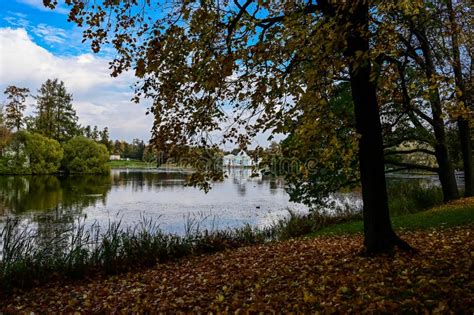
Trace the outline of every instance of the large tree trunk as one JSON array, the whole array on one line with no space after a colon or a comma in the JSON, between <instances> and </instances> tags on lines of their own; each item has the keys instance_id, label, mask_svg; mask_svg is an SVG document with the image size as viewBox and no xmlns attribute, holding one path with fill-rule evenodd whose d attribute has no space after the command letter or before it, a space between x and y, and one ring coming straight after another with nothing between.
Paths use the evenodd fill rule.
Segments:
<instances>
[{"instance_id":1,"label":"large tree trunk","mask_svg":"<svg viewBox=\"0 0 474 315\"><path fill-rule=\"evenodd\" d=\"M438 173L442 188L444 200L445 202L459 198L459 193L452 164L449 158L444 122L442 115L442 106L438 88L434 88L431 93L430 100L433 124L432 124L436 141L435 150L435 154L439 169ZM426 77L428 82L432 81L436 73L435 64L434 66L432 51L425 33L423 29L419 29L415 27L413 30L415 35L420 43L421 48L425 62L424 68Z\"/></svg>"},{"instance_id":2,"label":"large tree trunk","mask_svg":"<svg viewBox=\"0 0 474 315\"><path fill-rule=\"evenodd\" d=\"M371 64L368 58L362 63L355 61L350 64L350 80L355 110L357 132L360 134L359 147L360 174L362 187L364 230L364 242L366 253L373 254L390 251L396 245L408 250L409 245L398 238L392 228L389 213L384 164L382 130L378 105L376 95L376 85L370 80ZM355 9L351 15L350 20L352 29L348 35L348 45L346 53L348 57L353 58L359 53L369 53L369 42L367 37L368 23L368 8L367 1L359 1L353 5Z\"/></svg>"},{"instance_id":3,"label":"large tree trunk","mask_svg":"<svg viewBox=\"0 0 474 315\"><path fill-rule=\"evenodd\" d=\"M447 7L449 16L452 46L451 45L452 53L452 65L455 78L455 82L456 86L462 94L459 100L463 102L467 109L470 110L470 97L466 87L462 73L460 55L458 33L459 28L456 19L451 0L447 0ZM469 120L460 116L457 121L463 161L465 192L466 197L474 196L474 180L473 171L472 148L469 124Z\"/></svg>"}]
</instances>

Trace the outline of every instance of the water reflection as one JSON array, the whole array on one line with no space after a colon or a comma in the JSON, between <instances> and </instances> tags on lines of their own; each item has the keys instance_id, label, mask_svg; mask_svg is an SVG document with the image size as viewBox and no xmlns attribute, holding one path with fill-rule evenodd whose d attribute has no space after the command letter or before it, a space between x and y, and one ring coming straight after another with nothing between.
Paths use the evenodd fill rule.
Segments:
<instances>
[{"instance_id":1,"label":"water reflection","mask_svg":"<svg viewBox=\"0 0 474 315\"><path fill-rule=\"evenodd\" d=\"M112 182L112 186L117 187L126 187L133 191L143 191L143 189L154 190L167 189L171 186L183 186L190 173L178 172L168 172L152 170L113 170L111 174Z\"/></svg>"},{"instance_id":2,"label":"water reflection","mask_svg":"<svg viewBox=\"0 0 474 315\"><path fill-rule=\"evenodd\" d=\"M259 176L253 177L250 169L230 169L224 181L215 183L212 190L207 194L195 188L184 186L188 173L151 170L113 170L110 175L102 176L91 175L87 176L0 176L0 218L7 215L20 217L27 221L35 223L45 236L58 230L71 228L78 219L85 217L90 224L97 221L102 225L107 225L110 220L121 218L124 226L135 224L143 215L159 220L163 229L168 232L182 233L187 215L198 217L212 217L214 228L222 228L249 223L255 225L267 224L276 218L287 214L287 207L299 211L305 211L305 207L289 202L282 179L266 178ZM48 228L55 225L55 229Z\"/></svg>"},{"instance_id":3,"label":"water reflection","mask_svg":"<svg viewBox=\"0 0 474 315\"><path fill-rule=\"evenodd\" d=\"M37 175L35 176L0 176L0 202L4 215L8 214L17 215L32 211L39 212L52 210L55 212L63 213L81 209L86 207L93 206L99 202L105 203L111 187L111 179L109 175L101 176L94 175L80 176L71 176L65 177L49 175Z\"/></svg>"},{"instance_id":4,"label":"water reflection","mask_svg":"<svg viewBox=\"0 0 474 315\"><path fill-rule=\"evenodd\" d=\"M180 233L184 232L184 222L188 216L199 218L208 217L213 218L212 223L214 228L222 228L240 226L247 223L257 226L265 225L288 214L287 208L297 212L307 211L306 207L290 202L284 188L286 183L280 178L270 178L252 175L251 169L230 169L225 179L221 182L216 182L209 193L184 185L189 173L153 170L124 170L112 170L111 175L101 176L94 175L82 176L0 176L0 223L5 216L16 216L35 224L47 240L48 233L54 233L58 230L70 229L81 218L85 218L87 225L97 221L100 225L105 226L112 220L122 219L122 226L133 225L144 216L158 220L165 232ZM346 204L357 208L361 208L360 191L335 194L334 197L341 205ZM435 177L412 178L408 176L391 176L389 182L407 181L408 179L416 181L425 181L427 186L438 184Z\"/></svg>"}]
</instances>

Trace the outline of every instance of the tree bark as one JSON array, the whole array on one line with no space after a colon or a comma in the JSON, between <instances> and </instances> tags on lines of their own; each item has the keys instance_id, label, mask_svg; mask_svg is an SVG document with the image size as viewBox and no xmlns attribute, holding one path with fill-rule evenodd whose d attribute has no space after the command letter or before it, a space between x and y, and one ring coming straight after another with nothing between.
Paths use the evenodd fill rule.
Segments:
<instances>
[{"instance_id":1,"label":"tree bark","mask_svg":"<svg viewBox=\"0 0 474 315\"><path fill-rule=\"evenodd\" d=\"M464 80L462 73L460 55L458 33L459 28L456 19L454 10L452 4L452 0L447 0L447 7L451 29L450 30L451 33L452 65L455 78L455 83L458 90L462 93L459 99L469 111L470 109L470 98ZM472 147L469 124L469 118L459 117L457 121L463 161L465 197L474 196L474 179L473 170Z\"/></svg>"},{"instance_id":2,"label":"tree bark","mask_svg":"<svg viewBox=\"0 0 474 315\"><path fill-rule=\"evenodd\" d=\"M432 124L436 141L435 150L435 154L439 169L438 173L443 192L444 201L446 202L459 198L459 193L452 164L449 158L448 150L446 140L444 121L442 115L442 107L441 100L438 88L434 88L430 96L430 100L432 115ZM436 71L433 59L432 51L425 33L423 29L413 27L413 31L419 42L425 61L424 71L428 82L432 81L436 73Z\"/></svg>"},{"instance_id":3,"label":"tree bark","mask_svg":"<svg viewBox=\"0 0 474 315\"><path fill-rule=\"evenodd\" d=\"M362 187L364 230L364 246L367 254L375 254L390 251L396 246L410 250L410 246L399 238L392 229L389 212L385 174L383 148L382 130L378 104L376 96L376 85L370 80L371 64L368 56L364 62L354 61L350 63L350 82L355 109L356 123L356 129L360 136L359 146L360 175ZM348 34L346 56L354 60L357 55L369 53L368 25L368 8L367 1L360 0L352 7L354 10L349 17L352 29Z\"/></svg>"}]
</instances>

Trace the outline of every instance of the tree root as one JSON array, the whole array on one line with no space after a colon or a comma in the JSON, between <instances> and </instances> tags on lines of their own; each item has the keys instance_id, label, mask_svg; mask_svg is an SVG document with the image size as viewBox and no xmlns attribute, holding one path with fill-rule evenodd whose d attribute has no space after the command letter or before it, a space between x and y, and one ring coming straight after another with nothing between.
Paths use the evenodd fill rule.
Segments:
<instances>
[{"instance_id":1,"label":"tree root","mask_svg":"<svg viewBox=\"0 0 474 315\"><path fill-rule=\"evenodd\" d=\"M368 246L366 242L363 249L360 254L363 256L369 257L374 256L386 254L393 255L396 248L404 252L412 254L418 254L418 250L411 246L405 241L399 237L392 231L389 236L379 240L373 243Z\"/></svg>"}]
</instances>

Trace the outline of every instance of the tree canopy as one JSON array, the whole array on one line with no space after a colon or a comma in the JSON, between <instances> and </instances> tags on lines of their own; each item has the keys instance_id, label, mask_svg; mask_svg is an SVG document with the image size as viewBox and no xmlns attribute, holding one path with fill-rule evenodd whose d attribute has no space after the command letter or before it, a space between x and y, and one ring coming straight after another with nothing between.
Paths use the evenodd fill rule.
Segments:
<instances>
[{"instance_id":1,"label":"tree canopy","mask_svg":"<svg viewBox=\"0 0 474 315\"><path fill-rule=\"evenodd\" d=\"M33 120L33 124L32 128L37 132L54 139L62 143L79 134L79 127L77 122L78 118L72 104L72 94L67 92L64 82L57 79L52 80L48 78L42 85L38 91L38 95L35 97L37 101L36 108L36 116Z\"/></svg>"},{"instance_id":2,"label":"tree canopy","mask_svg":"<svg viewBox=\"0 0 474 315\"><path fill-rule=\"evenodd\" d=\"M15 127L18 132L23 125L23 117L26 106L25 102L27 97L28 97L29 89L25 88L15 87L17 86L9 85L4 92L7 96L8 101L5 107L5 114L3 118L6 127L11 129Z\"/></svg>"},{"instance_id":3,"label":"tree canopy","mask_svg":"<svg viewBox=\"0 0 474 315\"><path fill-rule=\"evenodd\" d=\"M0 158L0 173L7 174L48 174L58 172L63 156L63 150L60 145L56 140L48 138L39 134L31 133L25 131L21 131L14 134L11 140L4 150L3 154Z\"/></svg>"},{"instance_id":4,"label":"tree canopy","mask_svg":"<svg viewBox=\"0 0 474 315\"><path fill-rule=\"evenodd\" d=\"M70 139L64 146L64 157L62 166L68 173L90 173L92 174L107 173L110 169L107 163L109 159L109 154L107 148L103 145L81 136Z\"/></svg>"},{"instance_id":5,"label":"tree canopy","mask_svg":"<svg viewBox=\"0 0 474 315\"><path fill-rule=\"evenodd\" d=\"M406 91L403 87L405 76L415 74L427 97L416 98L415 102L402 102L403 113L410 117L421 116L434 136L432 143L446 200L457 198L458 194L452 166L449 158L444 127L443 90L437 75L438 65L433 60L433 48L427 40L432 3L423 1L312 1L290 2L245 0L164 2L154 3L143 1L105 1L98 5L86 2L67 2L70 7L69 19L85 28L84 37L90 41L92 50L97 52L104 46L111 45L117 53L111 64L112 75L116 76L126 71L134 71L137 78L135 101L145 98L153 100L149 111L155 116L152 143L166 158L183 153L180 148L192 146L202 148L217 147L213 133L223 133L224 142L237 142L243 149L257 133L267 131L293 135L288 143L306 158L317 153L318 169L349 174L354 165L350 156L357 153L364 204L366 247L369 252L383 251L397 245L408 248L392 231L389 217L385 179L384 130L380 116L381 105L390 109L396 107L383 97L394 70L408 58L413 63L398 81L406 101ZM354 119L346 119L347 112L330 103L345 80L349 83ZM308 172L302 172L304 183L314 180ZM54 9L56 1L44 0L44 4ZM338 175L328 178L340 181ZM335 134L334 130L341 130L343 134ZM348 161L340 160L344 154ZM358 150L351 144L357 142ZM415 125L418 118L409 123Z\"/></svg>"}]
</instances>

